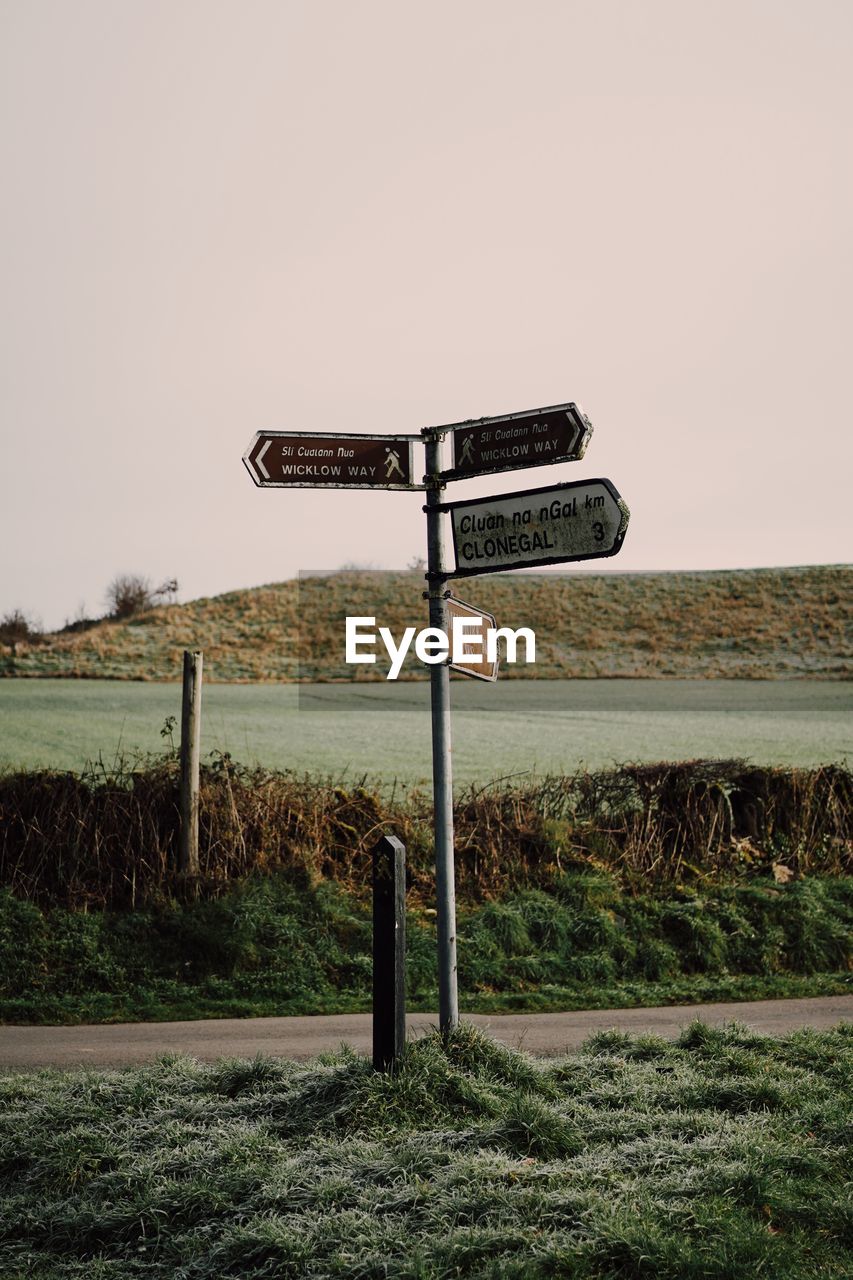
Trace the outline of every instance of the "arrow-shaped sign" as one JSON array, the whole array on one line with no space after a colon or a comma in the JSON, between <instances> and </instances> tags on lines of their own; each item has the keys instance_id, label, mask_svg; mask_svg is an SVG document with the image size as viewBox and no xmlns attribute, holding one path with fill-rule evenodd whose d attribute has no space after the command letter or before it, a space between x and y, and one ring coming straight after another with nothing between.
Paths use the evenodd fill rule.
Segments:
<instances>
[{"instance_id":1,"label":"arrow-shaped sign","mask_svg":"<svg viewBox=\"0 0 853 1280\"><path fill-rule=\"evenodd\" d=\"M631 513L610 480L596 479L495 496L490 498L448 504L442 509L450 511L457 568L450 576L457 577L612 556L621 548Z\"/></svg>"},{"instance_id":2,"label":"arrow-shaped sign","mask_svg":"<svg viewBox=\"0 0 853 1280\"><path fill-rule=\"evenodd\" d=\"M243 458L244 464L258 487L318 487L372 489L422 489L422 485L411 482L414 473L412 442L421 437L401 436L370 436L348 433L310 433L263 431L254 436Z\"/></svg>"},{"instance_id":3,"label":"arrow-shaped sign","mask_svg":"<svg viewBox=\"0 0 853 1280\"><path fill-rule=\"evenodd\" d=\"M492 662L488 660L486 653L486 637L489 629L495 630L497 626L495 616L453 596L449 596L445 602L445 609L452 631L453 621L458 618L474 623L473 631L464 647L465 652L458 662L453 656L449 664L452 669L464 675L492 682L497 681L498 669L498 659L496 654Z\"/></svg>"},{"instance_id":4,"label":"arrow-shaped sign","mask_svg":"<svg viewBox=\"0 0 853 1280\"><path fill-rule=\"evenodd\" d=\"M444 479L455 479L582 459L592 431L592 425L577 403L570 402L545 408L454 424L439 429L452 432L453 454L453 468L441 474Z\"/></svg>"}]
</instances>

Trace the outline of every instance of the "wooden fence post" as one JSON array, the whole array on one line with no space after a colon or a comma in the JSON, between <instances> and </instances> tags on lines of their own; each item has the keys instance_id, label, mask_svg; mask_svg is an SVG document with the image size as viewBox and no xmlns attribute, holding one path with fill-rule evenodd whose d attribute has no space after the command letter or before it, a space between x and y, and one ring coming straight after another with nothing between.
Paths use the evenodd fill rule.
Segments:
<instances>
[{"instance_id":1,"label":"wooden fence post","mask_svg":"<svg viewBox=\"0 0 853 1280\"><path fill-rule=\"evenodd\" d=\"M386 835L381 838L373 849L373 1065L376 1070L389 1071L394 1069L397 1058L402 1054L406 1039L405 1000L405 847L397 837Z\"/></svg>"},{"instance_id":2,"label":"wooden fence post","mask_svg":"<svg viewBox=\"0 0 853 1280\"><path fill-rule=\"evenodd\" d=\"M181 875L192 878L199 876L199 842L198 837L201 704L203 653L185 651L183 657L183 679L180 760L180 825L179 870Z\"/></svg>"}]
</instances>

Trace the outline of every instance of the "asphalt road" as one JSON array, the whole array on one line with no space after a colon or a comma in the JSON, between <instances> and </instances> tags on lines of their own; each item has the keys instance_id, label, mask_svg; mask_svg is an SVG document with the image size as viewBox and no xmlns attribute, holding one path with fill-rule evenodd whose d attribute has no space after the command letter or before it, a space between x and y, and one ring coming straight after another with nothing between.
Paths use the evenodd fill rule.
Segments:
<instances>
[{"instance_id":1,"label":"asphalt road","mask_svg":"<svg viewBox=\"0 0 853 1280\"><path fill-rule=\"evenodd\" d=\"M182 1053L202 1060L263 1055L303 1060L347 1044L365 1055L371 1051L371 1018L368 1013L330 1016L215 1020L52 1027L0 1026L0 1070L26 1071L47 1067L67 1069L83 1067L108 1068L141 1064L168 1053ZM615 1028L636 1034L649 1033L675 1038L684 1026L697 1019L714 1026L736 1020L764 1034L780 1035L802 1027L826 1029L853 1018L853 995L827 997L653 1008L508 1015L467 1015L464 1019L488 1032L503 1043L546 1057L570 1052L597 1031ZM437 1015L415 1014L408 1017L409 1035L419 1035L437 1025Z\"/></svg>"}]
</instances>

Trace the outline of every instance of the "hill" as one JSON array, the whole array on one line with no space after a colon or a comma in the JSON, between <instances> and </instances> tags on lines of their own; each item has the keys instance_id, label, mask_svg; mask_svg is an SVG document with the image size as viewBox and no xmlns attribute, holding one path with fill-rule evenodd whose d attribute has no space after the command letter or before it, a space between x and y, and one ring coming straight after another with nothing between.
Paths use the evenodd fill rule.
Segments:
<instances>
[{"instance_id":1,"label":"hill","mask_svg":"<svg viewBox=\"0 0 853 1280\"><path fill-rule=\"evenodd\" d=\"M500 626L533 626L537 639L537 664L502 667L507 677L850 678L853 673L853 567L820 567L726 571L614 574L593 573L493 575L460 583L457 594L496 614ZM9 677L52 676L149 680L178 679L184 648L204 649L207 679L222 682L384 679L388 668L382 652L375 666L348 666L344 660L344 620L347 615L373 616L398 637L406 625L427 626L423 575L417 572L346 571L243 590L181 604L159 606L125 620L104 620L84 631L51 633L40 642L0 646L0 674ZM418 677L424 669L409 656L403 676Z\"/></svg>"}]
</instances>

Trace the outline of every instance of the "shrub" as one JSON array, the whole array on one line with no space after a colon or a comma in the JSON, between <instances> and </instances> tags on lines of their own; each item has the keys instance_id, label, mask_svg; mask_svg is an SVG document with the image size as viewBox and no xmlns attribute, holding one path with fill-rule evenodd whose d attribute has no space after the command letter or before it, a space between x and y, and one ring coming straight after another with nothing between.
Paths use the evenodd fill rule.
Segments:
<instances>
[{"instance_id":1,"label":"shrub","mask_svg":"<svg viewBox=\"0 0 853 1280\"><path fill-rule=\"evenodd\" d=\"M0 618L0 644L13 645L20 642L33 643L39 643L44 639L41 626L17 607Z\"/></svg>"},{"instance_id":2,"label":"shrub","mask_svg":"<svg viewBox=\"0 0 853 1280\"><path fill-rule=\"evenodd\" d=\"M107 587L106 600L110 615L116 618L126 618L150 608L154 602L154 590L148 577L136 574L117 574Z\"/></svg>"}]
</instances>

